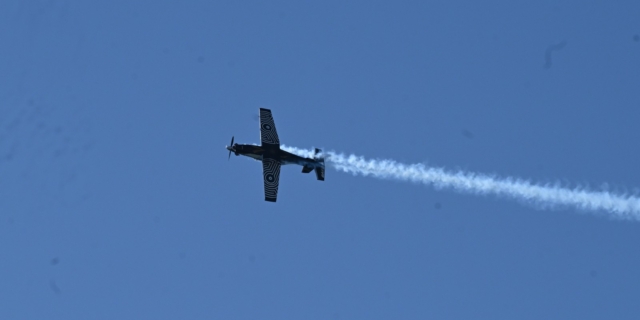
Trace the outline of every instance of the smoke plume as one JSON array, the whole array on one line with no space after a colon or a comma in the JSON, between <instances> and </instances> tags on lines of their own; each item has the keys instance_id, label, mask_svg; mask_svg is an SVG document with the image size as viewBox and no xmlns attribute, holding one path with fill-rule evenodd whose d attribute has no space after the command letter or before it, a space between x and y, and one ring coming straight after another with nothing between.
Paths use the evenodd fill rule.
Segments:
<instances>
[{"instance_id":1,"label":"smoke plume","mask_svg":"<svg viewBox=\"0 0 640 320\"><path fill-rule=\"evenodd\" d=\"M433 186L438 189L452 189L459 192L483 195L494 195L500 197L510 198L542 208L567 207L572 207L585 211L605 213L611 218L640 221L640 198L634 195L620 194L608 191L595 191L579 187L573 189L564 187L559 184L538 184L522 179L510 177L499 177L477 173L461 171L451 171L422 164L404 164L391 160L373 160L358 156L332 152L325 152L325 156L327 165L337 170L356 175L369 176L377 178L416 182ZM282 146L283 150L303 156L309 157L313 156L313 151L286 146Z\"/></svg>"}]
</instances>

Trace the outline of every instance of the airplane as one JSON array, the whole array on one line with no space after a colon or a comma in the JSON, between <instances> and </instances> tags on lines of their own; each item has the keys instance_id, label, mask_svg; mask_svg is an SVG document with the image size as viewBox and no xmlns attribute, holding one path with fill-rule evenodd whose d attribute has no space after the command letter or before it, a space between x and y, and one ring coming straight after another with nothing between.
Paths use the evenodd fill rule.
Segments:
<instances>
[{"instance_id":1,"label":"airplane","mask_svg":"<svg viewBox=\"0 0 640 320\"><path fill-rule=\"evenodd\" d=\"M276 202L279 183L279 177L281 165L296 164L303 166L302 173L308 173L315 170L317 180L324 181L325 173L324 158L320 156L321 150L315 147L313 159L299 156L280 149L280 144L271 110L260 108L260 125L261 145L243 144L234 143L234 137L232 137L230 145L225 147L229 152L229 159L232 152L237 156L241 155L249 157L262 162L263 170L265 201L272 202Z\"/></svg>"}]
</instances>

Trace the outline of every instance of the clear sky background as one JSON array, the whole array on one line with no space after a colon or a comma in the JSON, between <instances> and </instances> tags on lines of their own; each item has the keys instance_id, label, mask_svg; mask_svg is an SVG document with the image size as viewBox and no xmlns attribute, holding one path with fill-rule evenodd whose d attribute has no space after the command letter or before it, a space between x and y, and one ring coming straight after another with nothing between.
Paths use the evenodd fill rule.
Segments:
<instances>
[{"instance_id":1,"label":"clear sky background","mask_svg":"<svg viewBox=\"0 0 640 320\"><path fill-rule=\"evenodd\" d=\"M228 162L225 147L233 134L239 143L259 143L258 107L272 108L282 143L298 147L316 147L367 156L550 182L633 191L640 186L640 125L640 1L361 1L254 1L1 1L0 6L0 319L638 319L640 315L640 223L615 221L567 208L545 210L503 199L462 194L415 184L356 177L328 169L324 183L292 166L282 168L278 203L265 203L260 163L236 156Z\"/></svg>"}]
</instances>

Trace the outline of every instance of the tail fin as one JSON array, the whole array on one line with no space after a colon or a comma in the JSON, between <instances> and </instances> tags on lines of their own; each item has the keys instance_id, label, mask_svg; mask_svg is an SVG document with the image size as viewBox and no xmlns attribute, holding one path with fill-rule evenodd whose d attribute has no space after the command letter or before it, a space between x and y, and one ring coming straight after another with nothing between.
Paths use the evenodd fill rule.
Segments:
<instances>
[{"instance_id":1,"label":"tail fin","mask_svg":"<svg viewBox=\"0 0 640 320\"><path fill-rule=\"evenodd\" d=\"M321 166L316 167L315 170L317 180L324 181L325 176L324 159L323 157L317 155L321 153L321 149L315 148L314 153L314 159L320 162Z\"/></svg>"}]
</instances>

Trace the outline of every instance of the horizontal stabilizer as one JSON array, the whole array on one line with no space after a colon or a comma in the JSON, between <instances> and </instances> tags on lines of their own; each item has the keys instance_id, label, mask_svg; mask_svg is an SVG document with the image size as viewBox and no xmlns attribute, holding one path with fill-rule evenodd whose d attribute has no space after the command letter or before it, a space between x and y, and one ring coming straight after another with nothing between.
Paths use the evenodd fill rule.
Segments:
<instances>
[{"instance_id":1,"label":"horizontal stabilizer","mask_svg":"<svg viewBox=\"0 0 640 320\"><path fill-rule=\"evenodd\" d=\"M317 179L317 180L324 181L325 174L325 170L324 167L316 167L315 170L316 175Z\"/></svg>"},{"instance_id":2,"label":"horizontal stabilizer","mask_svg":"<svg viewBox=\"0 0 640 320\"><path fill-rule=\"evenodd\" d=\"M311 173L309 172L313 171L314 167L312 166L303 166L302 171L302 173Z\"/></svg>"},{"instance_id":3,"label":"horizontal stabilizer","mask_svg":"<svg viewBox=\"0 0 640 320\"><path fill-rule=\"evenodd\" d=\"M316 176L318 181L324 181L325 176L324 159L321 155L321 149L317 148L315 148L314 153L314 159L320 162L322 166L317 166L315 169Z\"/></svg>"}]
</instances>

